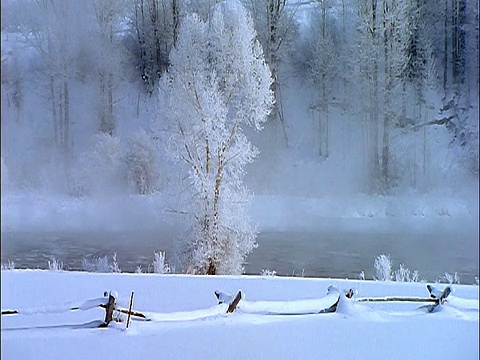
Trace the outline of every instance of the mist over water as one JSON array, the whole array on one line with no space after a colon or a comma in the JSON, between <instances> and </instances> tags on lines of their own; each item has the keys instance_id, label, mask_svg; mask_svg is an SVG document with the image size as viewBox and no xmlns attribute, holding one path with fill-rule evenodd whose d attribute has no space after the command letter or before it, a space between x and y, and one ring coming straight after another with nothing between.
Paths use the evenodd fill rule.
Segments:
<instances>
[{"instance_id":1,"label":"mist over water","mask_svg":"<svg viewBox=\"0 0 480 360\"><path fill-rule=\"evenodd\" d=\"M420 280L437 281L447 272L451 274L457 273L462 284L473 284L479 273L479 248L478 203L474 195L471 199L434 196L421 196L417 198L406 196L359 196L318 198L269 195L256 195L253 200L250 220L258 226L257 248L246 258L245 274L259 275L265 269L276 271L277 275L342 278L357 278L363 270L367 279L375 277L374 259L381 254L390 255L393 272L402 264L412 272L418 270ZM106 256L111 264L115 252L121 271L133 273L140 265L143 271L152 271L154 252L166 251L166 261L174 266L176 259L176 243L186 230L182 215L169 210L173 200L161 195L146 197L91 197L77 200L45 194L2 195L1 264L13 261L18 269L48 269L48 261L55 259L63 262L66 270L83 270L83 259L92 260Z\"/></svg>"},{"instance_id":2,"label":"mist over water","mask_svg":"<svg viewBox=\"0 0 480 360\"><path fill-rule=\"evenodd\" d=\"M375 257L381 254L390 255L393 272L402 264L412 272L417 269L420 280L433 281L441 280L445 273L453 274L457 273L462 284L473 284L478 273L479 252L478 233L457 229L457 231L436 231L432 229L426 232L375 232L360 230L343 231L310 231L260 232L257 239L258 247L247 259L245 270L246 274L259 275L264 270L276 271L277 275L356 279L363 270L367 279L372 279L375 274L374 263ZM2 232L2 263L13 260L16 268L43 269L48 268L48 261L55 259L63 261L65 269L81 271L83 257L89 260L106 256L111 263L114 251L117 256L117 260L121 271L133 273L139 265L145 271L152 271L154 252L165 251L167 262L171 262L179 231L170 228L170 231L118 232L8 232Z\"/></svg>"}]
</instances>

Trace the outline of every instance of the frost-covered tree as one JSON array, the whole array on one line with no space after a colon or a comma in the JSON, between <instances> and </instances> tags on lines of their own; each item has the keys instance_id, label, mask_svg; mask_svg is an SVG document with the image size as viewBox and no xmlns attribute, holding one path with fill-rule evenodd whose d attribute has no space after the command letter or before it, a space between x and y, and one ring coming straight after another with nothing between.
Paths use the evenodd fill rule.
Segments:
<instances>
[{"instance_id":1,"label":"frost-covered tree","mask_svg":"<svg viewBox=\"0 0 480 360\"><path fill-rule=\"evenodd\" d=\"M270 71L264 60L262 48L257 40L251 19L239 3L232 1L216 5L209 22L205 22L195 15L187 16L181 24L177 45L170 55L171 67L161 83L160 90L159 117L166 113L171 130L168 134L168 154L188 173L189 185L186 190L189 196L185 205L190 218L190 229L185 238L182 255L184 267L198 274L238 274L242 272L245 258L255 247L256 230L249 220L247 212L250 196L243 183L245 165L253 161L258 152L243 133L244 126L260 130L273 106L273 95L270 87L272 81Z\"/></svg>"}]
</instances>

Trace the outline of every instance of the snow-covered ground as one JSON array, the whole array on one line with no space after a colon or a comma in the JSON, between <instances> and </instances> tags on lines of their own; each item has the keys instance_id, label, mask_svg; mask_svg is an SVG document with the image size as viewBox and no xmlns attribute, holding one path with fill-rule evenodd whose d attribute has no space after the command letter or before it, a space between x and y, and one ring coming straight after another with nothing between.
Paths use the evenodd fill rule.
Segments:
<instances>
[{"instance_id":1,"label":"snow-covered ground","mask_svg":"<svg viewBox=\"0 0 480 360\"><path fill-rule=\"evenodd\" d=\"M290 308L304 304L294 300L319 299L327 293L330 284L342 291L352 288L355 292L354 298L386 296L405 296L426 297L428 293L424 283L399 283L306 278L205 276L140 274L95 274L91 273L13 270L1 272L1 310L16 309L25 315L3 315L1 325L1 355L3 359L211 359L415 359L423 358L444 359L479 359L479 286L454 285L454 292L440 311L428 313L417 303L370 303L351 301L342 296L336 313L307 315L268 315L254 312L256 301L294 301L287 304ZM126 306L131 291L135 292L134 309L148 313L154 321L132 321L129 329L124 331L124 325L116 323L106 329L95 328L104 317L104 310L98 308L82 311L64 311L71 307L80 305L89 299L101 297L106 290L116 290L119 294L119 304ZM214 290L235 294L240 288L245 296L234 314L224 314L225 308L217 305Z\"/></svg>"}]
</instances>

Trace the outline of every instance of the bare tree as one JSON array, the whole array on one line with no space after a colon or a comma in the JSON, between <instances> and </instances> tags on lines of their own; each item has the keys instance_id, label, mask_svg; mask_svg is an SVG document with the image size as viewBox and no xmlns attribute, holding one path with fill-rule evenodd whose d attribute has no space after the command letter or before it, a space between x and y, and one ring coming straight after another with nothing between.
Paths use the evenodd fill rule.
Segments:
<instances>
[{"instance_id":1,"label":"bare tree","mask_svg":"<svg viewBox=\"0 0 480 360\"><path fill-rule=\"evenodd\" d=\"M334 82L336 79L336 71L335 62L339 61L339 55L335 48L332 36L333 29L329 25L328 13L332 5L329 1L320 1L319 3L316 33L316 41L313 51L313 57L310 62L310 74L318 94L318 99L316 104L312 107L314 111L318 112L318 140L319 157L328 158L329 154L329 109L332 90Z\"/></svg>"},{"instance_id":2,"label":"bare tree","mask_svg":"<svg viewBox=\"0 0 480 360\"><path fill-rule=\"evenodd\" d=\"M181 14L181 0L134 0L133 28L137 38L139 49L139 66L143 80L146 86L147 91L151 94L160 76L169 67L169 53L176 42L178 37L178 31Z\"/></svg>"},{"instance_id":3,"label":"bare tree","mask_svg":"<svg viewBox=\"0 0 480 360\"><path fill-rule=\"evenodd\" d=\"M99 90L98 103L97 107L99 120L99 130L104 133L112 135L116 132L116 122L114 112L114 97L115 77L118 76L122 54L122 50L118 48L118 43L115 38L118 28L119 21L124 13L126 4L124 1L114 0L95 0L94 7L98 31L96 33L99 42L95 44L93 50L97 55L95 59L99 82Z\"/></svg>"},{"instance_id":4,"label":"bare tree","mask_svg":"<svg viewBox=\"0 0 480 360\"><path fill-rule=\"evenodd\" d=\"M281 82L279 70L282 56L280 56L289 38L295 33L294 29L295 27L294 16L299 4L292 8L288 8L287 4L287 0L244 0L245 5L250 11L254 20L259 40L262 45L265 52L265 59L271 70L273 81L272 86L272 90L275 96L275 106L270 116L271 119L279 119L281 124L285 142L288 146L288 139L285 127L285 121L283 111L283 106L281 92Z\"/></svg>"},{"instance_id":5,"label":"bare tree","mask_svg":"<svg viewBox=\"0 0 480 360\"><path fill-rule=\"evenodd\" d=\"M364 108L368 117L367 126L368 124L368 136L367 144L371 167L370 173L373 181L379 178L380 171L379 148L379 85L378 70L379 54L378 50L379 38L378 0L372 0L366 1L362 0L358 0L358 13L360 25L359 30L358 62L356 66L358 70L363 87L364 86L362 94L370 94L364 101Z\"/></svg>"},{"instance_id":6,"label":"bare tree","mask_svg":"<svg viewBox=\"0 0 480 360\"><path fill-rule=\"evenodd\" d=\"M58 0L35 0L36 10L37 10L28 24L24 24L23 31L27 40L39 53L44 64L45 74L47 79L54 137L55 143L65 154L69 154L71 150L70 93L70 81L73 74L72 63L76 36L75 32L78 27L78 18L75 13L76 9L82 6L81 2L73 4L69 2Z\"/></svg>"},{"instance_id":7,"label":"bare tree","mask_svg":"<svg viewBox=\"0 0 480 360\"><path fill-rule=\"evenodd\" d=\"M383 115L381 165L381 179L384 189L388 189L390 178L389 170L390 150L390 129L394 121L398 107L395 106L394 97L398 92L400 83L401 75L409 60L408 50L408 46L409 26L408 28L410 5L408 2L400 2L393 0L382 0L382 31L384 74L383 75L383 99L384 97Z\"/></svg>"}]
</instances>

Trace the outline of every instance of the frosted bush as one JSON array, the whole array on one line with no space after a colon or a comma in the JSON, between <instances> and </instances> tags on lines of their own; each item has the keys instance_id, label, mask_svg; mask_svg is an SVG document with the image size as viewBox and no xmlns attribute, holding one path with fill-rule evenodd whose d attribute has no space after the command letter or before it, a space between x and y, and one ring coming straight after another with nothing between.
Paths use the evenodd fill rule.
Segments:
<instances>
[{"instance_id":1,"label":"frosted bush","mask_svg":"<svg viewBox=\"0 0 480 360\"><path fill-rule=\"evenodd\" d=\"M121 271L118 265L116 253L114 253L112 263L110 263L107 256L96 258L95 257L91 260L84 258L82 260L82 269L88 272L105 273L109 273L113 272L116 273L120 273Z\"/></svg>"},{"instance_id":2,"label":"frosted bush","mask_svg":"<svg viewBox=\"0 0 480 360\"><path fill-rule=\"evenodd\" d=\"M479 283L479 278L477 277L475 277L475 283L478 287Z\"/></svg>"},{"instance_id":3,"label":"frosted bush","mask_svg":"<svg viewBox=\"0 0 480 360\"><path fill-rule=\"evenodd\" d=\"M94 258L91 260L84 258L82 260L82 268L84 271L91 272L96 272L105 273L109 272L108 261L107 256L103 256L105 257L98 258Z\"/></svg>"},{"instance_id":4,"label":"frosted bush","mask_svg":"<svg viewBox=\"0 0 480 360\"><path fill-rule=\"evenodd\" d=\"M295 274L295 270L292 271L292 277L305 277L305 271L306 270L302 269L302 272L298 275ZM275 276L274 274L273 276ZM275 273L276 275L276 272Z\"/></svg>"},{"instance_id":5,"label":"frosted bush","mask_svg":"<svg viewBox=\"0 0 480 360\"><path fill-rule=\"evenodd\" d=\"M156 163L156 149L154 144L152 138L142 131L135 135L133 139L129 141L124 160L126 175L126 179L129 186L135 193L144 195L153 193L154 192L157 180Z\"/></svg>"},{"instance_id":6,"label":"frosted bush","mask_svg":"<svg viewBox=\"0 0 480 360\"><path fill-rule=\"evenodd\" d=\"M374 265L376 272L376 280L383 281L390 281L393 279L392 270L392 263L390 259L390 255L387 256L383 254L378 256L375 260Z\"/></svg>"},{"instance_id":7,"label":"frosted bush","mask_svg":"<svg viewBox=\"0 0 480 360\"><path fill-rule=\"evenodd\" d=\"M117 273L121 273L121 271L118 265L117 259L117 255L115 252L113 255L113 261L111 265L110 266L111 272Z\"/></svg>"},{"instance_id":8,"label":"frosted bush","mask_svg":"<svg viewBox=\"0 0 480 360\"><path fill-rule=\"evenodd\" d=\"M144 273L144 272L141 265L138 265L135 270L136 275L137 274L141 274Z\"/></svg>"},{"instance_id":9,"label":"frosted bush","mask_svg":"<svg viewBox=\"0 0 480 360\"><path fill-rule=\"evenodd\" d=\"M277 272L275 270L263 269L261 271L261 276L264 277L272 277L276 276Z\"/></svg>"},{"instance_id":10,"label":"frosted bush","mask_svg":"<svg viewBox=\"0 0 480 360\"><path fill-rule=\"evenodd\" d=\"M79 161L78 168L74 171L71 183L71 191L76 195L83 195L93 193L101 193L110 190L120 183L121 153L120 141L117 137L102 133L93 136L94 145L92 150L81 155Z\"/></svg>"},{"instance_id":11,"label":"frosted bush","mask_svg":"<svg viewBox=\"0 0 480 360\"><path fill-rule=\"evenodd\" d=\"M419 273L416 269L412 274L409 269L404 266L404 264L400 264L400 265L399 269L395 271L394 275L395 277L395 281L400 282L418 282L419 277Z\"/></svg>"},{"instance_id":12,"label":"frosted bush","mask_svg":"<svg viewBox=\"0 0 480 360\"><path fill-rule=\"evenodd\" d=\"M447 272L445 272L445 276L441 279L444 280L450 284L460 284L460 280L458 275L456 271L454 274L455 275L452 275Z\"/></svg>"},{"instance_id":13,"label":"frosted bush","mask_svg":"<svg viewBox=\"0 0 480 360\"><path fill-rule=\"evenodd\" d=\"M4 263L1 264L1 270L13 270L15 269L15 265L14 261L8 260L6 264Z\"/></svg>"},{"instance_id":14,"label":"frosted bush","mask_svg":"<svg viewBox=\"0 0 480 360\"><path fill-rule=\"evenodd\" d=\"M166 274L171 273L171 269L169 265L165 262L166 258L165 256L165 252L154 252L153 268L153 272L159 274Z\"/></svg>"},{"instance_id":15,"label":"frosted bush","mask_svg":"<svg viewBox=\"0 0 480 360\"><path fill-rule=\"evenodd\" d=\"M51 262L49 260L48 263L48 269L51 271L60 271L64 270L64 266L63 262L58 260L54 258Z\"/></svg>"},{"instance_id":16,"label":"frosted bush","mask_svg":"<svg viewBox=\"0 0 480 360\"><path fill-rule=\"evenodd\" d=\"M357 275L358 279L364 281L366 280L365 274L363 270L358 274Z\"/></svg>"},{"instance_id":17,"label":"frosted bush","mask_svg":"<svg viewBox=\"0 0 480 360\"><path fill-rule=\"evenodd\" d=\"M395 274L395 281L400 282L409 282L410 280L410 271L409 269L404 267L404 264L400 264L400 265L399 269L395 271L394 276Z\"/></svg>"}]
</instances>

